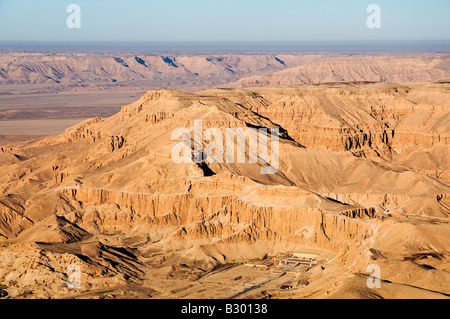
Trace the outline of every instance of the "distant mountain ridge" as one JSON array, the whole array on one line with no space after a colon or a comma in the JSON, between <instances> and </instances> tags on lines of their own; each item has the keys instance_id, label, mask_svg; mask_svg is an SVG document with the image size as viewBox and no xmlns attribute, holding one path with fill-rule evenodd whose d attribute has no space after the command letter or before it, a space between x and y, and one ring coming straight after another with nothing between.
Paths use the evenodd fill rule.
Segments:
<instances>
[{"instance_id":1,"label":"distant mountain ridge","mask_svg":"<svg viewBox=\"0 0 450 319\"><path fill-rule=\"evenodd\" d=\"M229 85L233 87L242 87L307 84L315 84L337 82L400 82L431 81L450 78L450 55L443 55L441 56L392 57L388 56L353 56L322 60L275 72L269 75L251 76L241 79L235 83Z\"/></svg>"},{"instance_id":2,"label":"distant mountain ridge","mask_svg":"<svg viewBox=\"0 0 450 319\"><path fill-rule=\"evenodd\" d=\"M305 53L219 54L161 54L79 53L64 54L54 53L42 53L7 52L0 54L0 84L42 84L57 87L61 90L90 86L103 86L123 89L137 86L156 89L173 88L187 90L196 90L217 87L238 87L313 84L332 82L353 82L358 81L381 82L409 82L441 80L450 78L450 54L445 53L399 54L376 54Z\"/></svg>"}]
</instances>

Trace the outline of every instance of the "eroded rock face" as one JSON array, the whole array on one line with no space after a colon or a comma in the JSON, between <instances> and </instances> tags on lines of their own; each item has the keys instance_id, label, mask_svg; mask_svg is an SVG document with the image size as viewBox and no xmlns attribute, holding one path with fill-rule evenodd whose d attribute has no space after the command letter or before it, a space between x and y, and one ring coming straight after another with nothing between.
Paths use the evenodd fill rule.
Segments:
<instances>
[{"instance_id":1,"label":"eroded rock face","mask_svg":"<svg viewBox=\"0 0 450 319\"><path fill-rule=\"evenodd\" d=\"M330 59L322 59L296 66L267 75L251 76L241 79L229 85L233 87L249 87L266 86L311 84L341 82L402 82L427 81L445 79L449 78L449 57L446 53L434 55L410 55L400 54L396 56L370 55L361 55L341 56Z\"/></svg>"},{"instance_id":2,"label":"eroded rock face","mask_svg":"<svg viewBox=\"0 0 450 319\"><path fill-rule=\"evenodd\" d=\"M84 262L96 271L104 269L103 254L113 254L121 267L113 267L112 275L138 280L146 270L136 253L118 253L110 246L94 243L99 238L137 238L136 248L144 255L153 249L199 249L194 255L207 265L246 257L237 250L225 250L223 246L256 245L261 242L270 243L272 251L290 250L295 247L325 250L334 254L341 271L364 272L373 250L385 258L405 258L424 250L448 256L450 186L448 178L449 124L448 83L383 84L338 84L314 86L224 90L220 89L191 93L169 90L149 92L111 118L87 120L56 137L47 138L25 146L3 147L0 156L0 183L3 193L0 197L0 238L6 243L27 244L35 238L43 238L53 246L42 246L56 255L65 249L79 251L74 245L88 241L97 253L85 253ZM176 127L192 130L197 120L202 120L203 129L218 128L224 135L227 128L276 128L280 129L279 168L275 175L262 175L259 170L264 164L260 159L255 163L175 163L170 156L176 141L172 140L172 132ZM420 234L418 240L396 235L410 232Z\"/></svg>"},{"instance_id":3,"label":"eroded rock face","mask_svg":"<svg viewBox=\"0 0 450 319\"><path fill-rule=\"evenodd\" d=\"M375 155L391 159L401 154L402 150L414 147L429 149L439 144L449 146L449 128L448 114L449 104L445 90L436 89L445 87L438 84L421 87L404 85L348 85L335 84L327 86L304 87L294 90L289 88L273 90L258 89L259 99L245 98L244 106L282 126L294 140L307 147L323 147L333 151L350 151L357 155Z\"/></svg>"},{"instance_id":4,"label":"eroded rock face","mask_svg":"<svg viewBox=\"0 0 450 319\"><path fill-rule=\"evenodd\" d=\"M109 54L97 54L93 53L85 54L56 53L37 52L33 53L17 52L5 52L0 55L0 62L3 66L0 72L0 84L46 84L51 85L57 83L61 86L67 85L83 90L84 85L98 85L98 87L114 87L117 83L134 88L137 82L144 87L161 87L161 82L166 86L183 88L208 87L213 83L221 84L237 80L244 76L264 74L307 63L323 58L324 54L225 54L199 54L195 55L179 54L168 56L141 54L137 55L124 53L120 56Z\"/></svg>"}]
</instances>

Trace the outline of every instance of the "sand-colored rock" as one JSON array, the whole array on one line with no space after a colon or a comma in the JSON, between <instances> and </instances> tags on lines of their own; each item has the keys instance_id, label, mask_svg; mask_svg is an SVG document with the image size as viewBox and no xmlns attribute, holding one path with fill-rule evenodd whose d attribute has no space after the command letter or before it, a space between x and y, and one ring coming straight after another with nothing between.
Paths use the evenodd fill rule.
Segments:
<instances>
[{"instance_id":1,"label":"sand-colored rock","mask_svg":"<svg viewBox=\"0 0 450 319\"><path fill-rule=\"evenodd\" d=\"M368 55L358 54L347 56L334 57L333 59L324 59L289 68L266 75L260 75L250 76L239 80L235 83L229 85L233 87L244 87L311 84L341 82L402 82L425 81L447 79L450 77L450 61L447 53L439 54L410 55L400 54L396 56L392 55Z\"/></svg>"},{"instance_id":2,"label":"sand-colored rock","mask_svg":"<svg viewBox=\"0 0 450 319\"><path fill-rule=\"evenodd\" d=\"M227 280L227 290L213 285L215 278L243 271L240 264L256 258L271 270L277 266L281 255L297 251L315 251L320 262L306 272L273 278L281 284L289 279L298 283L289 295L274 288L273 297L405 297L448 297L450 290L448 283L450 188L448 177L449 125L448 83L425 83L333 84L243 89L218 89L189 93L172 90L150 91L112 117L87 120L69 129L63 134L31 143L3 146L0 155L0 219L1 257L0 279L11 297L23 297L26 285L35 296L93 297L121 291L128 286L131 294L148 297L201 296L198 288L218 289L217 297L245 296L239 287ZM225 133L227 128L263 127L280 129L280 167L275 175L261 175L260 170L264 163L196 163L176 164L170 156L176 142L170 138L175 127L192 129L196 120L202 120L203 129L216 128ZM81 291L60 290L65 266L68 262L82 265L85 285ZM13 283L10 270L20 260L33 264L49 282L44 289L34 273ZM379 263L383 280L389 281L381 290L368 290L360 285L367 279L367 265ZM179 283L169 289L167 284L172 278L189 284L188 289ZM393 271L398 266L411 276L396 276ZM265 294L257 289L246 296L262 298ZM216 270L221 265L232 267L220 274ZM421 275L426 271L431 280L425 281Z\"/></svg>"}]
</instances>

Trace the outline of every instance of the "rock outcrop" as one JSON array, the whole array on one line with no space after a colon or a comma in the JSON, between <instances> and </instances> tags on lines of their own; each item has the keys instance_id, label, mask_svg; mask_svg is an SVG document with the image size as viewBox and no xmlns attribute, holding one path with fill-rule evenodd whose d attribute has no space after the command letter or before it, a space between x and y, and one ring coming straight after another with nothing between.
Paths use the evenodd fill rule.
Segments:
<instances>
[{"instance_id":1,"label":"rock outcrop","mask_svg":"<svg viewBox=\"0 0 450 319\"><path fill-rule=\"evenodd\" d=\"M151 91L110 118L87 120L59 135L24 145L2 147L0 173L0 238L11 254L16 253L19 246L36 244L48 254L60 254L66 249L80 258L93 273L104 271L107 263L113 265L111 275L127 280L140 280L145 268L137 252L117 251L112 244L95 243L97 239L130 241L148 259L154 249L186 250L201 259L202 267L244 257L237 247L265 245L274 251L288 251L294 247L323 250L335 255L336 267L352 273L364 273L374 251L388 259L407 258L422 251L448 256L450 189L448 177L449 125L448 83L427 83L389 84L336 84L313 86L242 89L218 89L192 93L171 90ZM263 175L260 170L269 163L257 152L255 163L229 162L176 163L172 158L172 151L177 142L171 133L177 128L186 129L192 137L196 121L201 121L203 131L214 127L225 136L227 129L279 128L279 165L273 174ZM209 141L186 143L194 158L194 150L206 147ZM235 140L238 147L250 150L250 142L244 138ZM436 261L436 267L446 268L445 264ZM408 233L421 235L413 240Z\"/></svg>"}]
</instances>

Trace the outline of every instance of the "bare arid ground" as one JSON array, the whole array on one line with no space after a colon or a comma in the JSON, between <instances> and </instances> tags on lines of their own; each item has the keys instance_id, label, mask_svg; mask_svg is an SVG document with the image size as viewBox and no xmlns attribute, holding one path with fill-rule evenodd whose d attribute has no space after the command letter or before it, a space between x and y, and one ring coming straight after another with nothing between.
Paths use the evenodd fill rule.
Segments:
<instances>
[{"instance_id":1,"label":"bare arid ground","mask_svg":"<svg viewBox=\"0 0 450 319\"><path fill-rule=\"evenodd\" d=\"M75 92L65 91L49 93L27 93L30 89L43 87L39 85L16 84L12 85L0 85L0 90L9 94L0 94L0 144L36 139L45 136L49 136L63 133L65 129L74 125L88 118L99 116L108 117L118 112L122 106L135 101L145 90L139 90L131 91L127 90L110 92L99 91L87 92Z\"/></svg>"},{"instance_id":2,"label":"bare arid ground","mask_svg":"<svg viewBox=\"0 0 450 319\"><path fill-rule=\"evenodd\" d=\"M337 82L316 69L317 80L309 83L259 83L278 86L246 87L245 83L255 84L254 80L225 85L230 87L191 91L168 89L148 91L109 117L94 116L64 130L61 134L28 141L3 141L0 151L0 297L11 298L450 298L450 162L450 89L447 57L415 57L410 63L425 71L416 72L418 79L410 79L410 72L399 73L397 68L408 65L405 60L383 67L383 58L370 68L366 59L362 63L368 75ZM217 127L225 136L226 128L278 128L280 132L279 169L274 175L261 175L260 169L268 164L259 156L257 163L174 163L170 154L177 141L171 139L174 128L192 129L196 120L202 120L204 130ZM70 264L81 269L80 287L71 289L67 283ZM380 267L380 288L369 285L372 266ZM133 60L114 60L114 67L130 68ZM153 65L150 59L132 57L140 65ZM369 77L373 72L384 73L386 82ZM172 63L182 63L186 69L189 59L171 58ZM250 148L245 138L237 141L239 147ZM391 81L387 73L406 76ZM68 95L76 103L74 92L65 91ZM47 135L44 128L36 135ZM8 120L21 120L20 116Z\"/></svg>"}]
</instances>

